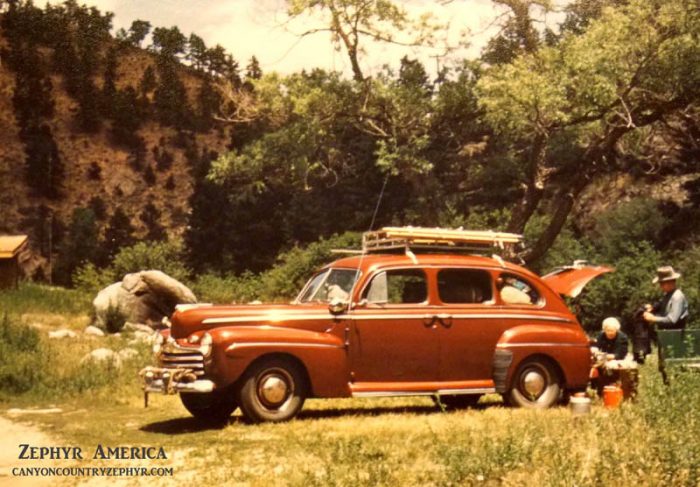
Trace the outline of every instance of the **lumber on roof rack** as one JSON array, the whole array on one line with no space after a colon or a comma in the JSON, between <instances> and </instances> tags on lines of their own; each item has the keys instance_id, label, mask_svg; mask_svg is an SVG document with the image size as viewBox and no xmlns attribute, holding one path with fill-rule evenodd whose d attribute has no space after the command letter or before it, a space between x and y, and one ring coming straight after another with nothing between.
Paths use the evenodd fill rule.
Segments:
<instances>
[{"instance_id":1,"label":"lumber on roof rack","mask_svg":"<svg viewBox=\"0 0 700 487\"><path fill-rule=\"evenodd\" d=\"M363 252L372 252L402 249L422 249L429 250L482 252L491 250L495 248L504 249L508 246L513 246L521 243L523 239L521 235L502 232L436 228L414 227L385 227L376 231L364 232L363 237Z\"/></svg>"}]
</instances>

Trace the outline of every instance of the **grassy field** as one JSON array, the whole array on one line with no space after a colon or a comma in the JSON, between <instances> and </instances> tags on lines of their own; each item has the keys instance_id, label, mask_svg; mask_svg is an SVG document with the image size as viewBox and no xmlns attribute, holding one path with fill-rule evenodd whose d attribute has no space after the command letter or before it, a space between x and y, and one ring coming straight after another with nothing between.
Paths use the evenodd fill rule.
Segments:
<instances>
[{"instance_id":1,"label":"grassy field","mask_svg":"<svg viewBox=\"0 0 700 487\"><path fill-rule=\"evenodd\" d=\"M127 345L129 336L106 339L80 338L48 341L42 328L35 353L51 354L42 365L48 377L22 393L4 394L0 403L1 415L11 408L60 407L64 412L56 414L7 416L16 421L29 422L56 439L58 445L79 445L88 453L98 446L163 446L169 460L119 461L84 460L79 466L173 466L175 477L159 479L162 484L212 481L229 485L344 485L348 486L475 485L700 485L700 373L676 373L670 388L663 386L653 363L642 368L639 399L611 412L596 401L590 416L573 418L567 407L532 411L503 407L498 396L486 396L475 409L442 413L428 398L308 400L300 417L288 423L251 426L243 423L237 412L226 425L214 427L200 424L188 415L176 397L152 396L150 408L144 410L135 371L150 359L147 347L141 348L138 358L117 370L81 367L78 360L87 350L100 346L119 349ZM40 320L49 329L67 315L81 323L80 309L51 311L44 307L37 312L12 314L12 321ZM126 485L139 485L143 479L125 480Z\"/></svg>"}]
</instances>

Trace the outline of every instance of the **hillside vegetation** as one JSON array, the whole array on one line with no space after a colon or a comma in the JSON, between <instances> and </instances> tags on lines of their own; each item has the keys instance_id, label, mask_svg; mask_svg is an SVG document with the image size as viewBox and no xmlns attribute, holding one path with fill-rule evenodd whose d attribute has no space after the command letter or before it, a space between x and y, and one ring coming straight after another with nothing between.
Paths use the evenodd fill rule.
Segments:
<instances>
[{"instance_id":1,"label":"hillside vegetation","mask_svg":"<svg viewBox=\"0 0 700 487\"><path fill-rule=\"evenodd\" d=\"M40 8L27 1L0 2L0 104L0 164L1 232L28 232L36 258L33 274L63 285L93 288L136 268L116 260L121 251L142 254L149 249L175 249L170 262L186 281L221 300L286 299L305 276L300 272L279 286L300 249L342 234L390 224L500 229L525 233L528 246L521 256L530 267L541 273L580 258L615 266L619 270L578 302L584 321L592 328L608 313L628 318L635 307L655 293L649 281L657 264L670 263L685 273L684 287L694 308L698 302L696 263L700 198L698 89L700 82L699 14L693 0L580 0L567 5L563 22L553 30L538 31L539 2L493 0L504 9L503 27L476 60L451 60L433 77L417 59L403 57L398 68L367 72L361 53L368 42L393 40L384 30L422 32L411 42L424 43L440 26L417 23L398 3L382 2L364 10L357 0L331 2L287 2L290 17L315 11L353 65L353 78L317 69L286 75L262 72L255 57L244 68L220 46L207 46L199 36L136 19L128 30L112 31L112 15L72 1ZM340 5L346 10L343 22L331 22Z\"/></svg>"}]
</instances>

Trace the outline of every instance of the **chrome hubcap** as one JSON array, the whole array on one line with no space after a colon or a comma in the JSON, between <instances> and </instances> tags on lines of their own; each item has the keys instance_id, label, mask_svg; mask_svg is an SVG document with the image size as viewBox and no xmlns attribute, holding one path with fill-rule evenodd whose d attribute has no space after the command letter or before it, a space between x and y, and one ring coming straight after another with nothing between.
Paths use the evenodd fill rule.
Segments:
<instances>
[{"instance_id":1,"label":"chrome hubcap","mask_svg":"<svg viewBox=\"0 0 700 487\"><path fill-rule=\"evenodd\" d=\"M288 398L289 388L287 382L279 376L275 375L271 375L261 379L259 387L259 396L264 403L269 406L279 406Z\"/></svg>"},{"instance_id":2,"label":"chrome hubcap","mask_svg":"<svg viewBox=\"0 0 700 487\"><path fill-rule=\"evenodd\" d=\"M536 371L528 371L524 376L522 381L524 390L528 396L533 397L538 397L543 391L545 387L546 382L544 377L540 373Z\"/></svg>"}]
</instances>

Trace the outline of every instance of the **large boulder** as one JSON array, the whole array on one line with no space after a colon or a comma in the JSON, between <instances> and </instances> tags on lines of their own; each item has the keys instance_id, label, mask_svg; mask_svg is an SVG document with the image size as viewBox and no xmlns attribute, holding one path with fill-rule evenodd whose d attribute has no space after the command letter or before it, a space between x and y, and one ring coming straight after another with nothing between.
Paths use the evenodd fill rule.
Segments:
<instances>
[{"instance_id":1,"label":"large boulder","mask_svg":"<svg viewBox=\"0 0 700 487\"><path fill-rule=\"evenodd\" d=\"M154 270L149 270L126 275L121 282L112 284L99 292L93 302L95 321L94 325L112 332L118 331L125 322L138 323L144 323L154 328L160 327L162 318L171 315L176 305L182 303L196 303L196 298L192 291L180 282L160 271Z\"/></svg>"}]
</instances>

